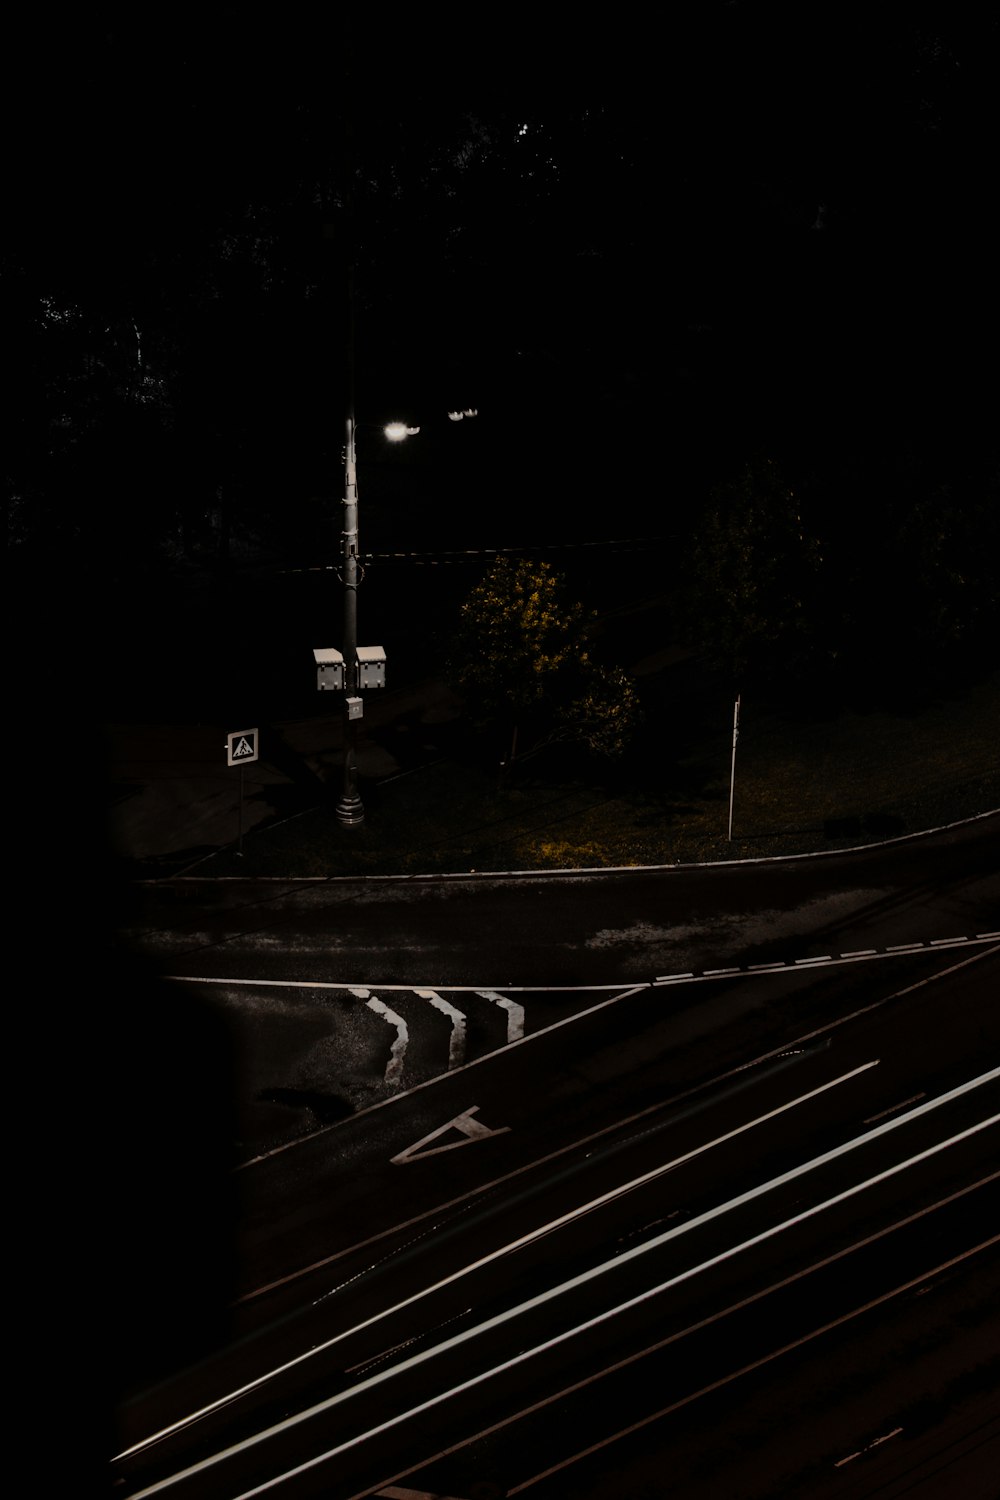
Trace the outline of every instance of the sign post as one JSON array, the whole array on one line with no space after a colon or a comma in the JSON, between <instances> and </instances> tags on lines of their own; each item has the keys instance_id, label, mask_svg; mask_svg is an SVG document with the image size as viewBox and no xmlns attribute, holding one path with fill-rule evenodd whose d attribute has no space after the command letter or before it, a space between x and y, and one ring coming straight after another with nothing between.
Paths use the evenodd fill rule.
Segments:
<instances>
[{"instance_id":1,"label":"sign post","mask_svg":"<svg viewBox=\"0 0 1000 1500\"><path fill-rule=\"evenodd\" d=\"M236 764L239 768L239 810L237 854L242 857L244 791L244 768L246 763L257 761L259 752L258 728L232 732L227 737L227 763L230 768Z\"/></svg>"},{"instance_id":2,"label":"sign post","mask_svg":"<svg viewBox=\"0 0 1000 1500\"><path fill-rule=\"evenodd\" d=\"M728 840L732 841L734 785L736 750L739 728L739 719L741 695L737 696L734 707L731 772L729 806Z\"/></svg>"}]
</instances>

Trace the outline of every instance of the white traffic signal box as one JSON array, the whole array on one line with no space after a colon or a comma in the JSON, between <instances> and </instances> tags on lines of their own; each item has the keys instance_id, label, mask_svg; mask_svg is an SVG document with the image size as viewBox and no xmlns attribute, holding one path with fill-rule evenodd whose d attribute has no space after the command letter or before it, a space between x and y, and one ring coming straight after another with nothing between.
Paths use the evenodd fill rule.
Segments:
<instances>
[{"instance_id":1,"label":"white traffic signal box","mask_svg":"<svg viewBox=\"0 0 1000 1500\"><path fill-rule=\"evenodd\" d=\"M385 687L386 652L381 646L359 647L357 648L358 668L358 689L368 689Z\"/></svg>"}]
</instances>

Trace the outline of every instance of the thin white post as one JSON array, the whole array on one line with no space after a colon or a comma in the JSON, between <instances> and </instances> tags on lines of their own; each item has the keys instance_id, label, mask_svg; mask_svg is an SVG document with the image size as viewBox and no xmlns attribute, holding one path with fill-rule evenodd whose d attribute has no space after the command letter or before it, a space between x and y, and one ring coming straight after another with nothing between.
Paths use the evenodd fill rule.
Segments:
<instances>
[{"instance_id":1,"label":"thin white post","mask_svg":"<svg viewBox=\"0 0 1000 1500\"><path fill-rule=\"evenodd\" d=\"M735 772L736 749L739 730L739 719L741 695L737 695L734 707L732 750L729 808L728 839L732 841L733 815L733 807Z\"/></svg>"}]
</instances>

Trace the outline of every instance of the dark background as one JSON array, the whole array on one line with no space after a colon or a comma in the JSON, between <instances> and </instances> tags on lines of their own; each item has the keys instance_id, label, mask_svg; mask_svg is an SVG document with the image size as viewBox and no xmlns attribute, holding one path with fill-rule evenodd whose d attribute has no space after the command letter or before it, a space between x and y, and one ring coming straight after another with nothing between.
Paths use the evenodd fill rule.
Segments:
<instances>
[{"instance_id":1,"label":"dark background","mask_svg":"<svg viewBox=\"0 0 1000 1500\"><path fill-rule=\"evenodd\" d=\"M125 1119L153 1132L102 1170L46 1175L48 1244L66 1247L99 1226L126 1309L134 1244L178 1271L150 1334L125 1317L116 1336L130 1365L180 1357L168 1339L176 1313L189 1321L173 1329L208 1338L223 1264L191 1279L184 1245L155 1245L157 1216L128 1197L149 1155L166 1161L174 1143L156 1135L135 1054L156 1045L157 996L137 1038L128 1031L136 986L109 954L114 906L103 867L98 727L121 716L225 718L255 696L248 723L314 700L310 648L336 642L339 601L332 575L304 573L336 558L347 402L346 267L356 261L356 413L361 424L406 416L423 432L399 451L362 424L358 440L363 551L527 547L625 537L655 537L642 558L609 558L580 580L589 604L670 587L717 489L770 459L802 497L806 524L827 543L840 571L823 608L851 597L856 645L873 641L894 617L893 652L928 614L900 585L899 535L922 505L932 552L938 530L950 538L948 588L972 584L995 602L998 412L996 194L998 20L987 6L778 5L738 0L548 16L539 7L48 6L4 25L1 294L6 369L4 445L8 850L22 943L52 944L44 893L55 876L70 888L60 916L61 948L109 1001L96 1048L91 1012L69 1002L62 974L43 978L19 1053L49 1120L107 1110L89 1133L98 1153ZM418 670L458 589L370 563L361 634ZM102 1340L92 1308L80 1319L85 1364ZM212 1164L187 1184L214 1213ZM475 422L448 423L452 406L479 408Z\"/></svg>"},{"instance_id":2,"label":"dark background","mask_svg":"<svg viewBox=\"0 0 1000 1500\"><path fill-rule=\"evenodd\" d=\"M353 183L359 422L405 412L428 428L455 403L481 410L475 456L426 442L406 457L420 502L366 511L366 542L512 545L571 530L606 536L609 520L668 530L755 452L825 475L859 524L888 476L915 464L948 474L995 459L997 313L993 200L997 18L971 8L739 4L681 5L660 21L628 6L600 25L548 19L525 7L345 20L327 7L90 8L57 10L8 34L5 289L15 442L8 457L12 539L34 538L44 513L44 545L86 543L96 563L127 549L133 566L167 535L251 524L289 552L306 547L312 497L339 495L344 373L344 267L352 237L348 187ZM364 500L379 498L374 455Z\"/></svg>"}]
</instances>

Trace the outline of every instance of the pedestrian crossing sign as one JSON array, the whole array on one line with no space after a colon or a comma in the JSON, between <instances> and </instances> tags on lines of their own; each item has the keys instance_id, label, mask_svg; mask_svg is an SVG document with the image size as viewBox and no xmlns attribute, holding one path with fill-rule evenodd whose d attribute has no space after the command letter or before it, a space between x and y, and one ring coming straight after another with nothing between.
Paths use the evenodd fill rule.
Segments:
<instances>
[{"instance_id":1,"label":"pedestrian crossing sign","mask_svg":"<svg viewBox=\"0 0 1000 1500\"><path fill-rule=\"evenodd\" d=\"M240 765L257 761L258 757L258 728L244 730L231 733L227 736L227 753L229 766Z\"/></svg>"}]
</instances>

